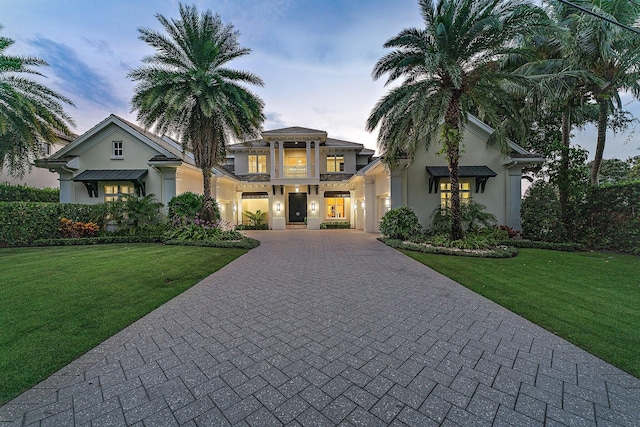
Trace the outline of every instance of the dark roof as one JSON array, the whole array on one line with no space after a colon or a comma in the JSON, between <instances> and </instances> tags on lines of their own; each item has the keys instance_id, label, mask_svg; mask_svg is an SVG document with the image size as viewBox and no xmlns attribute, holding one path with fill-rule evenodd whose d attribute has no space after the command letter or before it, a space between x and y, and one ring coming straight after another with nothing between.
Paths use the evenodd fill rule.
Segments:
<instances>
[{"instance_id":1,"label":"dark roof","mask_svg":"<svg viewBox=\"0 0 640 427\"><path fill-rule=\"evenodd\" d=\"M138 181L148 173L148 169L138 169L128 170L86 170L73 178L73 181L85 182L108 181Z\"/></svg>"},{"instance_id":2,"label":"dark roof","mask_svg":"<svg viewBox=\"0 0 640 427\"><path fill-rule=\"evenodd\" d=\"M350 191L346 191L342 190L344 191L325 191L324 194L324 198L333 198L337 197L341 198L350 197Z\"/></svg>"},{"instance_id":3,"label":"dark roof","mask_svg":"<svg viewBox=\"0 0 640 427\"><path fill-rule=\"evenodd\" d=\"M459 166L459 177L493 177L497 176L496 172L495 172L486 166ZM426 168L430 175L434 177L449 177L449 171L447 166L427 166Z\"/></svg>"},{"instance_id":4,"label":"dark roof","mask_svg":"<svg viewBox=\"0 0 640 427\"><path fill-rule=\"evenodd\" d=\"M302 127L288 127L286 128L276 129L262 132L263 135L292 133L290 134L307 134L312 133L323 134L327 133L324 131L313 129Z\"/></svg>"},{"instance_id":5,"label":"dark roof","mask_svg":"<svg viewBox=\"0 0 640 427\"><path fill-rule=\"evenodd\" d=\"M234 175L236 178L242 180L240 181L255 182L269 182L270 180L270 175L268 174L248 174L244 175Z\"/></svg>"},{"instance_id":6,"label":"dark roof","mask_svg":"<svg viewBox=\"0 0 640 427\"><path fill-rule=\"evenodd\" d=\"M265 198L268 198L268 192L264 191L266 192L243 192L242 194L242 198L245 199Z\"/></svg>"},{"instance_id":7,"label":"dark roof","mask_svg":"<svg viewBox=\"0 0 640 427\"><path fill-rule=\"evenodd\" d=\"M182 159L175 157L168 157L164 155L157 155L155 156L148 161L153 162L161 162L165 161L169 162L178 161L182 161Z\"/></svg>"},{"instance_id":8,"label":"dark roof","mask_svg":"<svg viewBox=\"0 0 640 427\"><path fill-rule=\"evenodd\" d=\"M353 175L354 174L342 173L330 173L326 174L320 174L320 181L346 181L350 179Z\"/></svg>"}]
</instances>

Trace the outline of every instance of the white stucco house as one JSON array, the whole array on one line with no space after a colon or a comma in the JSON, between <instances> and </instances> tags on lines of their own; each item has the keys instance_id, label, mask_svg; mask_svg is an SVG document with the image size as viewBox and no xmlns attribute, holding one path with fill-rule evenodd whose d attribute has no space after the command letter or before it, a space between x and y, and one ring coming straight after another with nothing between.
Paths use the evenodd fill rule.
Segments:
<instances>
[{"instance_id":1,"label":"white stucco house","mask_svg":"<svg viewBox=\"0 0 640 427\"><path fill-rule=\"evenodd\" d=\"M263 131L260 140L230 145L225 162L214 169L211 192L218 202L223 219L238 225L244 221L243 212L260 210L266 213L270 229L282 230L292 225L318 230L323 222L349 222L349 227L377 233L380 218L390 208L406 205L415 210L424 226L429 224L431 214L436 207L449 201L448 173L444 157L437 155L435 149L418 153L414 162L405 162L390 172L373 151L358 143L331 138L326 131L297 127ZM158 136L116 115L112 115L50 157L36 161L37 166L58 172L60 181L60 201L68 203L99 203L132 193L143 195L152 193L165 205L175 195L188 191L202 193L202 176L189 153L182 153L180 144L167 136ZM463 199L472 199L487 206L500 223L520 229L521 180L522 169L545 160L511 143L509 155L505 155L496 147L486 143L493 130L472 116L465 129L464 141L465 151L460 163L461 189Z\"/></svg>"}]
</instances>

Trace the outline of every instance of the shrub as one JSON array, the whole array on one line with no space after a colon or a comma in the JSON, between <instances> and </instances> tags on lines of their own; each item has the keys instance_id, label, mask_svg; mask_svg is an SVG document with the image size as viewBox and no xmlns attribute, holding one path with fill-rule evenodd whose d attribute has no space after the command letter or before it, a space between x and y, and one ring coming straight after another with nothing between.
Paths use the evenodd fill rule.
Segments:
<instances>
[{"instance_id":1,"label":"shrub","mask_svg":"<svg viewBox=\"0 0 640 427\"><path fill-rule=\"evenodd\" d=\"M76 238L93 237L100 229L97 223L89 222L75 222L67 218L60 218L60 224L58 230L62 238Z\"/></svg>"},{"instance_id":2,"label":"shrub","mask_svg":"<svg viewBox=\"0 0 640 427\"><path fill-rule=\"evenodd\" d=\"M497 223L497 218L487 210L486 206L471 200L466 203L461 203L461 218L463 231L475 232L482 228L491 227ZM431 213L432 227L436 232L448 232L451 228L451 209L447 206L445 207L439 206Z\"/></svg>"},{"instance_id":3,"label":"shrub","mask_svg":"<svg viewBox=\"0 0 640 427\"><path fill-rule=\"evenodd\" d=\"M418 218L412 208L402 206L398 208L392 209L385 213L382 218L379 225L379 229L383 236L394 239L408 240L413 235L421 233L421 227Z\"/></svg>"},{"instance_id":4,"label":"shrub","mask_svg":"<svg viewBox=\"0 0 640 427\"><path fill-rule=\"evenodd\" d=\"M178 240L182 241L189 240L197 241L208 240L241 240L244 236L238 232L233 230L224 230L219 223L210 223L202 222L200 223L190 223L177 226L169 230L166 234L167 239L172 240Z\"/></svg>"},{"instance_id":5,"label":"shrub","mask_svg":"<svg viewBox=\"0 0 640 427\"><path fill-rule=\"evenodd\" d=\"M517 248L506 246L500 246L492 248L480 250L466 250L455 247L431 246L410 242L406 242L396 239L384 239L379 239L389 246L394 248L419 252L426 253L472 257L493 258L508 258L515 257L518 253Z\"/></svg>"},{"instance_id":6,"label":"shrub","mask_svg":"<svg viewBox=\"0 0 640 427\"><path fill-rule=\"evenodd\" d=\"M243 238L239 240L202 240L198 241L188 240L168 240L164 242L167 245L198 246L208 247L227 248L252 249L260 245L258 240L243 236Z\"/></svg>"},{"instance_id":7,"label":"shrub","mask_svg":"<svg viewBox=\"0 0 640 427\"><path fill-rule=\"evenodd\" d=\"M241 224L240 224L235 227L237 231L238 230L268 230L268 224L253 225Z\"/></svg>"},{"instance_id":8,"label":"shrub","mask_svg":"<svg viewBox=\"0 0 640 427\"><path fill-rule=\"evenodd\" d=\"M105 211L105 204L93 205L50 203L29 202L0 202L0 246L26 246L39 239L51 239L57 237L61 218L66 218L75 222L93 222L100 226L102 225Z\"/></svg>"},{"instance_id":9,"label":"shrub","mask_svg":"<svg viewBox=\"0 0 640 427\"><path fill-rule=\"evenodd\" d=\"M49 188L45 188L43 189L31 187L24 185L13 185L6 183L0 183L0 201L5 202L21 201L24 202L42 202L55 203L59 202L59 189Z\"/></svg>"},{"instance_id":10,"label":"shrub","mask_svg":"<svg viewBox=\"0 0 640 427\"><path fill-rule=\"evenodd\" d=\"M185 192L172 198L168 204L168 213L171 220L176 217L180 218L184 217L189 218L195 218L201 212L204 201L204 196L190 192ZM214 209L217 209L217 203L214 204Z\"/></svg>"},{"instance_id":11,"label":"shrub","mask_svg":"<svg viewBox=\"0 0 640 427\"><path fill-rule=\"evenodd\" d=\"M325 222L320 225L321 230L322 229L347 229L351 228L351 226L350 222L344 221L333 221L331 222Z\"/></svg>"},{"instance_id":12,"label":"shrub","mask_svg":"<svg viewBox=\"0 0 640 427\"><path fill-rule=\"evenodd\" d=\"M562 225L560 211L560 206L556 189L552 184L542 181L538 181L531 186L527 191L521 207L521 219L523 231L523 237L533 240L540 240L554 242L559 242L563 240L564 232Z\"/></svg>"},{"instance_id":13,"label":"shrub","mask_svg":"<svg viewBox=\"0 0 640 427\"><path fill-rule=\"evenodd\" d=\"M256 226L262 226L263 223L267 216L267 212L263 212L260 210L255 211L257 212L246 211L242 214L249 220L249 225Z\"/></svg>"},{"instance_id":14,"label":"shrub","mask_svg":"<svg viewBox=\"0 0 640 427\"><path fill-rule=\"evenodd\" d=\"M501 225L497 227L498 229L504 231L508 234L508 238L511 239L521 239L522 235L521 231L517 230L514 229L506 225Z\"/></svg>"},{"instance_id":15,"label":"shrub","mask_svg":"<svg viewBox=\"0 0 640 427\"><path fill-rule=\"evenodd\" d=\"M86 245L105 244L128 243L160 243L164 240L162 236L103 236L87 238L66 238L44 239L35 240L32 244L32 246L75 246Z\"/></svg>"}]
</instances>

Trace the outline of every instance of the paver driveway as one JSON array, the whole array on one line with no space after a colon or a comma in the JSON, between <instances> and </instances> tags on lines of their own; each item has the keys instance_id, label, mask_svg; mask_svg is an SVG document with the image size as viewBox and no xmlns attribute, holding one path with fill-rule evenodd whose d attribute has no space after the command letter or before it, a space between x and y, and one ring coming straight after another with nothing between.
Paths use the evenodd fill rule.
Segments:
<instances>
[{"instance_id":1,"label":"paver driveway","mask_svg":"<svg viewBox=\"0 0 640 427\"><path fill-rule=\"evenodd\" d=\"M354 231L320 231L252 232L263 244L86 354L39 385L0 408L0 421L8 425L146 425L254 425L413 425L640 425L640 380L626 374L376 241L374 236Z\"/></svg>"}]
</instances>

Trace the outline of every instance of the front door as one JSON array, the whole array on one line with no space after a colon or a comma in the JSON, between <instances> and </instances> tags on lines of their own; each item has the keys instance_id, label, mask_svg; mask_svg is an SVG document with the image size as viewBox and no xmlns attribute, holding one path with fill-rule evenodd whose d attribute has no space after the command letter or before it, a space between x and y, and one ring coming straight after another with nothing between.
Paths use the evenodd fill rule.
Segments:
<instances>
[{"instance_id":1,"label":"front door","mask_svg":"<svg viewBox=\"0 0 640 427\"><path fill-rule=\"evenodd\" d=\"M289 193L289 223L303 223L305 218L307 215L307 193Z\"/></svg>"}]
</instances>

